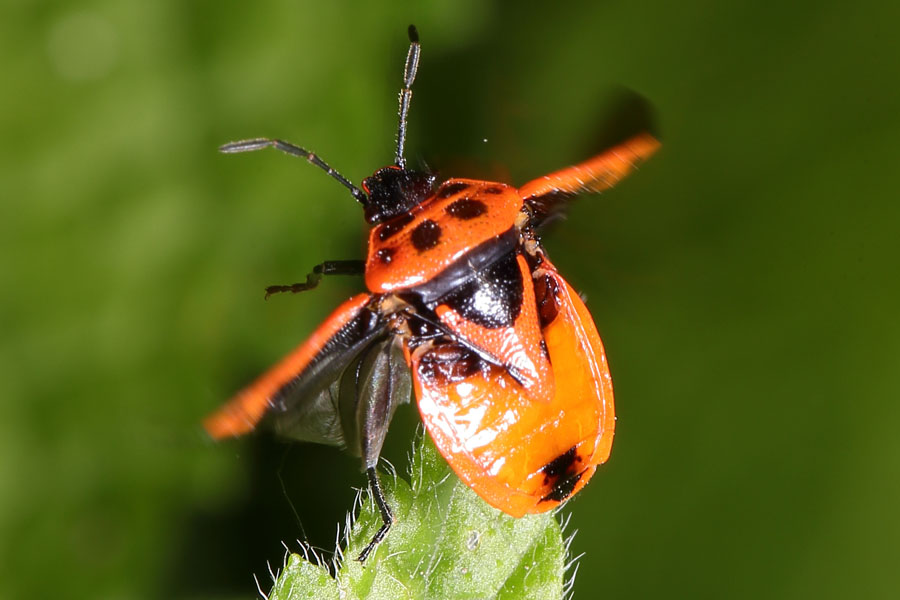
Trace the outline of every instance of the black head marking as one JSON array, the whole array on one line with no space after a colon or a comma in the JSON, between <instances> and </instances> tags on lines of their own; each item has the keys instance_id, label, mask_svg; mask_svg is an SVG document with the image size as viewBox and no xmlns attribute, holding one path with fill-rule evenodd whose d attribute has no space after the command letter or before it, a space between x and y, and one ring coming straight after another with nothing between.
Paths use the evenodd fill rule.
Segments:
<instances>
[{"instance_id":1,"label":"black head marking","mask_svg":"<svg viewBox=\"0 0 900 600\"><path fill-rule=\"evenodd\" d=\"M461 220L468 220L476 218L486 213L488 209L486 204L479 200L463 197L453 202L445 208L445 212L449 215Z\"/></svg>"},{"instance_id":2,"label":"black head marking","mask_svg":"<svg viewBox=\"0 0 900 600\"><path fill-rule=\"evenodd\" d=\"M429 197L432 191L436 176L431 173L408 170L397 167L384 167L363 181L363 187L368 195L367 199L363 202L366 221L371 224L379 224L399 215L406 213Z\"/></svg>"},{"instance_id":3,"label":"black head marking","mask_svg":"<svg viewBox=\"0 0 900 600\"><path fill-rule=\"evenodd\" d=\"M421 252L432 248L437 245L440 240L442 231L440 226L435 222L428 218L417 225L413 230L411 234L411 241L416 250Z\"/></svg>"}]
</instances>

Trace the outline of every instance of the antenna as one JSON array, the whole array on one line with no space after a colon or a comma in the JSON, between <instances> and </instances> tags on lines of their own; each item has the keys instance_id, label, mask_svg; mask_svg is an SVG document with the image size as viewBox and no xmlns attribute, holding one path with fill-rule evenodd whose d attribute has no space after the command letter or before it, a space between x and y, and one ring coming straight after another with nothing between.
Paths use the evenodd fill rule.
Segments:
<instances>
[{"instance_id":1,"label":"antenna","mask_svg":"<svg viewBox=\"0 0 900 600\"><path fill-rule=\"evenodd\" d=\"M273 147L287 154L305 159L310 163L321 169L349 190L357 201L364 204L369 200L366 194L315 154L291 143L276 139L258 138L228 143L220 147L219 151L227 154L254 151L269 147Z\"/></svg>"},{"instance_id":2,"label":"antenna","mask_svg":"<svg viewBox=\"0 0 900 600\"><path fill-rule=\"evenodd\" d=\"M406 161L404 157L404 151L407 129L407 117L412 94L411 88L416 76L420 55L420 47L417 29L413 24L408 27L408 34L410 45L404 68L404 84L399 96L399 121L397 139L397 147L395 165L401 169L405 169Z\"/></svg>"}]
</instances>

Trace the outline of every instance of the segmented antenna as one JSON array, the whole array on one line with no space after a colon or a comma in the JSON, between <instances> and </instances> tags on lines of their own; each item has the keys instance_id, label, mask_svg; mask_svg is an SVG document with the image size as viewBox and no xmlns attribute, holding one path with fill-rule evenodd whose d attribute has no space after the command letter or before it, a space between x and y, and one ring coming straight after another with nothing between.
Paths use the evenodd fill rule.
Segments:
<instances>
[{"instance_id":1,"label":"segmented antenna","mask_svg":"<svg viewBox=\"0 0 900 600\"><path fill-rule=\"evenodd\" d=\"M404 151L407 129L407 117L412 94L411 88L416 76L420 55L420 47L417 29L413 24L408 27L408 34L410 45L404 68L404 84L399 96L399 121L397 139L397 147L395 163L400 169L405 169L406 161L404 155Z\"/></svg>"},{"instance_id":2,"label":"segmented antenna","mask_svg":"<svg viewBox=\"0 0 900 600\"><path fill-rule=\"evenodd\" d=\"M287 154L305 159L310 163L323 170L342 185L347 188L358 202L365 204L368 199L367 195L342 175L326 163L315 154L291 143L276 139L258 138L256 139L246 140L228 143L220 147L219 151L223 153L236 153L254 151L269 147L273 147Z\"/></svg>"}]
</instances>

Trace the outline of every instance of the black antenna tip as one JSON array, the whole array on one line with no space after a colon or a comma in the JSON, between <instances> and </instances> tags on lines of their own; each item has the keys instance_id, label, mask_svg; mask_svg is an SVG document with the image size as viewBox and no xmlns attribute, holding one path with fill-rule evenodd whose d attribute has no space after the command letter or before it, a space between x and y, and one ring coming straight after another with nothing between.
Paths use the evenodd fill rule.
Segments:
<instances>
[{"instance_id":1,"label":"black antenna tip","mask_svg":"<svg viewBox=\"0 0 900 600\"><path fill-rule=\"evenodd\" d=\"M411 24L408 28L408 36L411 43L419 43L419 39L418 32L415 25Z\"/></svg>"}]
</instances>

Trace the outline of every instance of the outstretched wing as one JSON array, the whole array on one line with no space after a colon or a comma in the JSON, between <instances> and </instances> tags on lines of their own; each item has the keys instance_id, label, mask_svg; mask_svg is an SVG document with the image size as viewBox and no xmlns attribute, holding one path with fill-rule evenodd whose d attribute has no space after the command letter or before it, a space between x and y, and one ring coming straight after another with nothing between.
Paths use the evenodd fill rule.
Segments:
<instances>
[{"instance_id":1,"label":"outstretched wing","mask_svg":"<svg viewBox=\"0 0 900 600\"><path fill-rule=\"evenodd\" d=\"M558 209L563 201L577 194L589 192L600 192L612 187L634 170L660 148L660 142L648 133L642 133L584 162L562 169L529 182L519 188L519 195L532 211L532 225L538 225Z\"/></svg>"},{"instance_id":2,"label":"outstretched wing","mask_svg":"<svg viewBox=\"0 0 900 600\"><path fill-rule=\"evenodd\" d=\"M587 309L572 288L563 280L548 261L534 272L536 298L541 328L552 366L555 388L551 403L531 401L505 369L488 363L467 349L453 342L421 346L411 353L414 387L421 416L437 447L460 478L491 505L513 516L550 510L579 490L610 454L615 422L612 385L602 343Z\"/></svg>"},{"instance_id":3,"label":"outstretched wing","mask_svg":"<svg viewBox=\"0 0 900 600\"><path fill-rule=\"evenodd\" d=\"M336 445L344 445L337 399L337 388L331 389L351 363L379 337L385 334L386 322L371 305L373 297L367 294L360 294L345 302L302 344L204 421L204 425L209 434L216 439L245 434L255 428L264 417L272 420L277 430L296 439Z\"/></svg>"}]
</instances>

